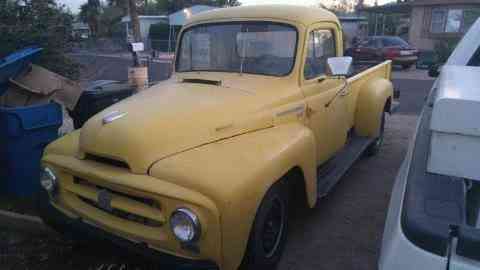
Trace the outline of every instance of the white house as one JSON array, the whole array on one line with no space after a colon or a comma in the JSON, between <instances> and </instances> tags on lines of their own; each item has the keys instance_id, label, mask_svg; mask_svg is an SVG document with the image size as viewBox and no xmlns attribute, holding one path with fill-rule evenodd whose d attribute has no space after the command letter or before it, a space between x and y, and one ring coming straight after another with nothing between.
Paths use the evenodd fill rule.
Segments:
<instances>
[{"instance_id":1,"label":"white house","mask_svg":"<svg viewBox=\"0 0 480 270\"><path fill-rule=\"evenodd\" d=\"M150 27L152 24L163 23L168 24L168 16L164 15L159 15L151 16L141 15L140 14L139 19L141 38L147 47L149 43L148 41ZM133 33L132 29L130 16L126 16L122 18L121 22L125 24L127 36L127 42L132 41Z\"/></svg>"}]
</instances>

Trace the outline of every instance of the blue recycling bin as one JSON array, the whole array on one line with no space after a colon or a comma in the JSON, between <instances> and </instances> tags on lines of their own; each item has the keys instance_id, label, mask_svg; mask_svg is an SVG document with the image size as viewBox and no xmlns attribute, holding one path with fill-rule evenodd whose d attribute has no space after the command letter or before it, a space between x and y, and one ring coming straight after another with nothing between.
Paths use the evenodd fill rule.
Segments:
<instances>
[{"instance_id":1,"label":"blue recycling bin","mask_svg":"<svg viewBox=\"0 0 480 270\"><path fill-rule=\"evenodd\" d=\"M14 108L0 108L0 175L2 190L7 194L20 197L27 197L36 195L40 189L40 162L45 146L47 145L58 137L58 129L62 125L63 117L61 107L58 103L51 103L44 105L33 106Z\"/></svg>"},{"instance_id":2,"label":"blue recycling bin","mask_svg":"<svg viewBox=\"0 0 480 270\"><path fill-rule=\"evenodd\" d=\"M58 137L58 129L62 125L63 117L61 106L55 103L49 103L38 105L19 107L0 107L0 193L21 197L28 197L36 195L40 188L40 162L45 146L54 140ZM0 96L4 94L8 88L8 80L21 74L38 55L42 49L33 47L17 51L0 60Z\"/></svg>"},{"instance_id":3,"label":"blue recycling bin","mask_svg":"<svg viewBox=\"0 0 480 270\"><path fill-rule=\"evenodd\" d=\"M8 82L10 78L14 78L24 71L29 66L31 62L37 58L42 50L42 48L34 47L29 47L24 49L16 51L10 54L3 58L0 58L0 95L3 95L6 90L8 86Z\"/></svg>"}]
</instances>

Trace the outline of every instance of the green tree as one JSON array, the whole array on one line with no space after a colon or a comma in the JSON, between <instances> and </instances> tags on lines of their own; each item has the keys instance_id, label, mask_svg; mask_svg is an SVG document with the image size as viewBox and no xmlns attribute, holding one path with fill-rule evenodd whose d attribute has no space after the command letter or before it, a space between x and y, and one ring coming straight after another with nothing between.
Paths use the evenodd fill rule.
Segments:
<instances>
[{"instance_id":1,"label":"green tree","mask_svg":"<svg viewBox=\"0 0 480 270\"><path fill-rule=\"evenodd\" d=\"M44 48L40 58L35 62L57 73L73 79L78 78L79 72L79 65L73 62L64 54L71 46L71 39L73 15L69 13L65 7L57 5L54 0L24 0L21 6L18 1L4 0L0 0L0 57L4 56L11 53L15 50L34 45Z\"/></svg>"},{"instance_id":2,"label":"green tree","mask_svg":"<svg viewBox=\"0 0 480 270\"><path fill-rule=\"evenodd\" d=\"M100 26L101 30L101 35L107 36L108 37L112 37L114 31L118 28L118 24L121 22L121 18L125 15L123 9L119 7L115 6L107 6L102 9L102 10L99 21Z\"/></svg>"},{"instance_id":3,"label":"green tree","mask_svg":"<svg viewBox=\"0 0 480 270\"><path fill-rule=\"evenodd\" d=\"M217 1L213 1L217 3L215 4L219 6L223 6L227 7L230 6L230 7L234 6L238 6L242 4L237 0L215 0Z\"/></svg>"},{"instance_id":4,"label":"green tree","mask_svg":"<svg viewBox=\"0 0 480 270\"><path fill-rule=\"evenodd\" d=\"M123 11L122 14L123 15L127 15L128 13L128 1L126 0L107 0L107 5L110 7L115 7L119 8Z\"/></svg>"},{"instance_id":5,"label":"green tree","mask_svg":"<svg viewBox=\"0 0 480 270\"><path fill-rule=\"evenodd\" d=\"M93 37L97 37L100 31L99 27L100 25L100 16L102 11L102 7L99 0L87 0L89 1L80 6L80 10L79 17L81 21L88 24Z\"/></svg>"}]
</instances>

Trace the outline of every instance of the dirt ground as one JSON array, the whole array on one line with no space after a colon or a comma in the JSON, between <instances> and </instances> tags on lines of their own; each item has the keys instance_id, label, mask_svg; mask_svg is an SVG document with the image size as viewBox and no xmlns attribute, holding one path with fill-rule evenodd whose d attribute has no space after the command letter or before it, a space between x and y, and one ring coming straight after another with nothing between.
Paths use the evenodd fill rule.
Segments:
<instances>
[{"instance_id":1,"label":"dirt ground","mask_svg":"<svg viewBox=\"0 0 480 270\"><path fill-rule=\"evenodd\" d=\"M395 87L401 91L401 104L398 113L387 118L386 135L384 147L377 157L363 158L356 163L327 197L319 201L316 208L297 212L292 218L287 245L278 270L306 270L310 269L323 270L371 270L376 268L386 214L392 186L398 169L405 155L424 97L431 86L432 81L414 79L394 80ZM88 246L77 247L62 239L54 236L37 236L5 230L0 232L0 270L37 269L54 270L59 269L98 270L135 269L142 270L158 268L150 262L141 257L126 253L120 249L106 243L102 244L94 243ZM84 58L83 62L95 65L91 70L97 70L95 79L118 79L126 70L125 65L116 60L112 62L99 58L95 60ZM157 63L158 67L151 70L158 79L165 78L168 67Z\"/></svg>"}]
</instances>

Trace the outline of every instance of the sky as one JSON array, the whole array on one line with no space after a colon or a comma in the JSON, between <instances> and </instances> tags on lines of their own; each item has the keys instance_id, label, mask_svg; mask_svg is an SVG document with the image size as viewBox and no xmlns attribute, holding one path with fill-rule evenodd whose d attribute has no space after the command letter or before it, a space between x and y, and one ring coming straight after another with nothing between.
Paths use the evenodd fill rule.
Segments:
<instances>
[{"instance_id":1,"label":"sky","mask_svg":"<svg viewBox=\"0 0 480 270\"><path fill-rule=\"evenodd\" d=\"M331 3L334 0L238 0L244 5L267 4L289 4L302 5L313 6L319 3L323 3L327 5ZM57 0L57 2L62 3L69 7L72 12L77 13L80 5L88 0ZM381 5L393 0L378 0L378 3ZM373 5L375 0L365 0L365 4Z\"/></svg>"}]
</instances>

